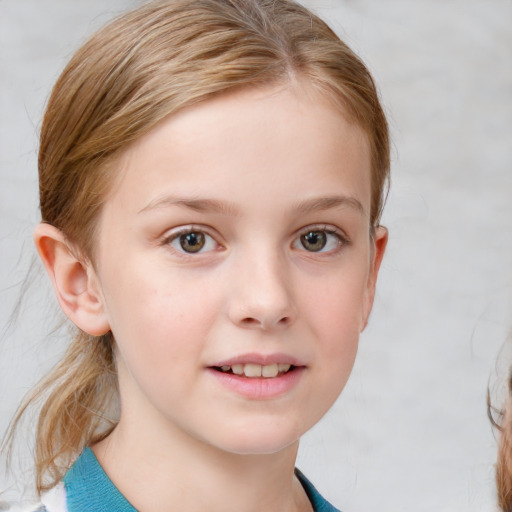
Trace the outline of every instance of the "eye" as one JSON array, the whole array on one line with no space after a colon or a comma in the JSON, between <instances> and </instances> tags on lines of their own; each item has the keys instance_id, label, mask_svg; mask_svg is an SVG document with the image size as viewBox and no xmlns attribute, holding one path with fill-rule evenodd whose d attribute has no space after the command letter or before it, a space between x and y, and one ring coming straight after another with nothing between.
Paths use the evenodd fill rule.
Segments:
<instances>
[{"instance_id":1,"label":"eye","mask_svg":"<svg viewBox=\"0 0 512 512\"><path fill-rule=\"evenodd\" d=\"M210 235L198 230L187 230L174 234L166 239L166 242L174 249L179 252L190 254L195 254L195 253L211 251L217 247L217 243Z\"/></svg>"},{"instance_id":2,"label":"eye","mask_svg":"<svg viewBox=\"0 0 512 512\"><path fill-rule=\"evenodd\" d=\"M344 238L338 233L336 231L324 229L309 229L301 234L298 239L294 242L293 247L299 249L304 249L310 252L327 252L334 251L346 242Z\"/></svg>"}]
</instances>

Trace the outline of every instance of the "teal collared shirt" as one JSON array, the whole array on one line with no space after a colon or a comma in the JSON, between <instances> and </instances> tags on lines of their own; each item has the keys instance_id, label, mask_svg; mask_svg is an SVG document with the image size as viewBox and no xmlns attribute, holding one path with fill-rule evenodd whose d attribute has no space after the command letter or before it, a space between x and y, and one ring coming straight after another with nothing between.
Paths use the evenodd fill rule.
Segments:
<instances>
[{"instance_id":1,"label":"teal collared shirt","mask_svg":"<svg viewBox=\"0 0 512 512\"><path fill-rule=\"evenodd\" d=\"M115 486L104 471L90 448L86 448L66 474L64 480L68 512L137 512L137 510L132 506ZM296 469L296 474L305 490L316 512L340 512L324 499L300 471Z\"/></svg>"}]
</instances>

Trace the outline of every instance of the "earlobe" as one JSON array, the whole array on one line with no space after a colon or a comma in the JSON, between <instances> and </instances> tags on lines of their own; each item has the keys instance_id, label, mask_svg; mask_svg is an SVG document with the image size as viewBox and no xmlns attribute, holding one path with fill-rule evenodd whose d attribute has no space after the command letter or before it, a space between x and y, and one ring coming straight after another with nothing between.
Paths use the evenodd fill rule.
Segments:
<instances>
[{"instance_id":1,"label":"earlobe","mask_svg":"<svg viewBox=\"0 0 512 512\"><path fill-rule=\"evenodd\" d=\"M110 328L105 311L99 283L95 272L91 264L80 257L60 230L47 223L40 223L34 231L34 240L39 255L52 282L59 303L66 316L79 328L90 335L99 336L108 332Z\"/></svg>"},{"instance_id":2,"label":"earlobe","mask_svg":"<svg viewBox=\"0 0 512 512\"><path fill-rule=\"evenodd\" d=\"M381 263L384 255L388 240L388 230L382 226L378 226L375 230L372 243L373 243L369 272L366 294L363 309L362 322L360 332L361 332L366 328L373 304L374 300L377 279Z\"/></svg>"}]
</instances>

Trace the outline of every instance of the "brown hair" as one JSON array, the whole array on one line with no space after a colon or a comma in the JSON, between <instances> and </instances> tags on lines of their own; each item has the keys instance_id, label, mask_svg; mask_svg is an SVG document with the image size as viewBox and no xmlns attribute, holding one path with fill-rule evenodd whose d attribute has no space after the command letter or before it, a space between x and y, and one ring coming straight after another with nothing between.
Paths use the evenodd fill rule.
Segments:
<instances>
[{"instance_id":1,"label":"brown hair","mask_svg":"<svg viewBox=\"0 0 512 512\"><path fill-rule=\"evenodd\" d=\"M491 422L500 432L495 476L496 480L498 505L503 512L512 512L512 370L508 380L508 392L505 404L504 409L500 410L492 406L489 391L487 396L488 414Z\"/></svg>"},{"instance_id":2,"label":"brown hair","mask_svg":"<svg viewBox=\"0 0 512 512\"><path fill-rule=\"evenodd\" d=\"M42 127L39 158L40 200L42 220L59 228L89 261L94 262L95 226L116 171L116 158L132 142L153 128L159 121L185 107L231 89L284 82L298 76L333 100L349 118L366 132L371 150L372 180L371 228L378 226L389 173L389 144L387 123L372 77L362 62L325 23L302 6L290 0L158 0L146 4L118 18L99 31L77 51L59 78L50 97ZM54 486L83 447L107 435L115 425L115 414L108 418L117 401L116 372L110 335L95 338L79 332L62 361L28 398L15 419L14 426L29 404L38 401L44 402L39 418L36 442L36 484L39 492Z\"/></svg>"}]
</instances>

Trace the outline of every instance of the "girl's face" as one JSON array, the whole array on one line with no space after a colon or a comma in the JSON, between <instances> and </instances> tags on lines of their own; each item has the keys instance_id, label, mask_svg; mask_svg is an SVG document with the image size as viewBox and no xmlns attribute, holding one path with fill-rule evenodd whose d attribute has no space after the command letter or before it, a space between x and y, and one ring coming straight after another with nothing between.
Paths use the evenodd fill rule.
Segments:
<instances>
[{"instance_id":1,"label":"girl's face","mask_svg":"<svg viewBox=\"0 0 512 512\"><path fill-rule=\"evenodd\" d=\"M365 134L347 120L327 101L300 86L237 91L190 107L164 121L125 152L119 177L100 217L96 270L103 309L116 342L122 409L120 425L146 436L174 435L233 453L272 453L291 445L323 416L341 392L353 367L360 331L364 328L371 308L377 271L386 243L385 229L377 228L374 244L370 237L370 156Z\"/></svg>"}]
</instances>

